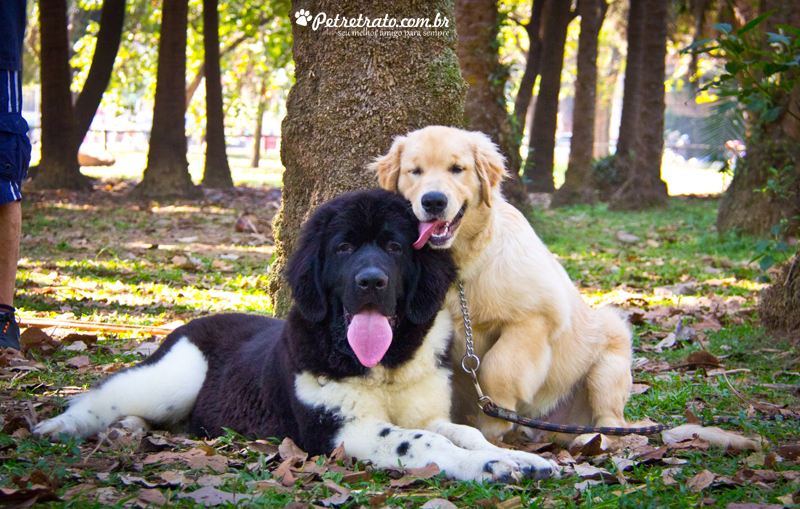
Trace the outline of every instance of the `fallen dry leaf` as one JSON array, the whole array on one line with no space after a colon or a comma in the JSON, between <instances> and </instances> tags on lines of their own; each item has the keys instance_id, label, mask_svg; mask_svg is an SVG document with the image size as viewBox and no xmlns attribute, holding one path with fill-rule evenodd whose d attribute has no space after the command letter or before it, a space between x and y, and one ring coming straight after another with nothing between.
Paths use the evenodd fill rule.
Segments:
<instances>
[{"instance_id":1,"label":"fallen dry leaf","mask_svg":"<svg viewBox=\"0 0 800 509\"><path fill-rule=\"evenodd\" d=\"M77 368L79 368L90 365L90 358L86 355L81 355L83 356L74 357L66 361L65 364Z\"/></svg>"},{"instance_id":2,"label":"fallen dry leaf","mask_svg":"<svg viewBox=\"0 0 800 509\"><path fill-rule=\"evenodd\" d=\"M282 442L278 448L279 453L282 460L286 460L292 458L296 458L299 462L303 462L308 458L308 454L300 449L291 439L287 437Z\"/></svg>"},{"instance_id":3,"label":"fallen dry leaf","mask_svg":"<svg viewBox=\"0 0 800 509\"><path fill-rule=\"evenodd\" d=\"M328 507L343 505L350 497L351 490L338 485L330 479L326 479L323 484L335 493L335 494L321 500L320 502L323 506Z\"/></svg>"},{"instance_id":4,"label":"fallen dry leaf","mask_svg":"<svg viewBox=\"0 0 800 509\"><path fill-rule=\"evenodd\" d=\"M389 485L393 488L402 488L410 485L419 480L430 478L440 473L440 468L436 463L432 463L424 467L415 469L403 469L404 475L400 479L392 480Z\"/></svg>"},{"instance_id":5,"label":"fallen dry leaf","mask_svg":"<svg viewBox=\"0 0 800 509\"><path fill-rule=\"evenodd\" d=\"M447 500L439 498L435 498L429 500L419 508L422 509L458 509L456 505L452 503Z\"/></svg>"},{"instance_id":6,"label":"fallen dry leaf","mask_svg":"<svg viewBox=\"0 0 800 509\"><path fill-rule=\"evenodd\" d=\"M138 500L142 506L146 506L150 504L158 506L162 506L167 503L166 497L157 489L141 489L137 494Z\"/></svg>"},{"instance_id":7,"label":"fallen dry leaf","mask_svg":"<svg viewBox=\"0 0 800 509\"><path fill-rule=\"evenodd\" d=\"M714 481L716 479L717 475L707 470L703 470L700 472L691 479L687 481L686 486L690 489L695 492L700 492L711 485Z\"/></svg>"},{"instance_id":8,"label":"fallen dry leaf","mask_svg":"<svg viewBox=\"0 0 800 509\"><path fill-rule=\"evenodd\" d=\"M205 487L190 493L179 493L176 498L187 498L192 499L198 503L207 506L215 506L230 503L236 503L240 501L253 498L253 495L231 493L222 491L212 487Z\"/></svg>"},{"instance_id":9,"label":"fallen dry leaf","mask_svg":"<svg viewBox=\"0 0 800 509\"><path fill-rule=\"evenodd\" d=\"M51 488L42 487L41 488L19 489L0 488L0 505L7 507L29 507L37 503L56 501L62 501Z\"/></svg>"}]
</instances>

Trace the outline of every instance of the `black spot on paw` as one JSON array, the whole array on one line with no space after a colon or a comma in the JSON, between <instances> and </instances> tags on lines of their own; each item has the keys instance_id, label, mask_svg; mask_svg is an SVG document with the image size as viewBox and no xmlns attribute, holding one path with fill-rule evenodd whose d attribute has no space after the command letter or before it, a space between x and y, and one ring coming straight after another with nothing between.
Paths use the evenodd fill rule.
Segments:
<instances>
[{"instance_id":1,"label":"black spot on paw","mask_svg":"<svg viewBox=\"0 0 800 509\"><path fill-rule=\"evenodd\" d=\"M426 447L430 448L431 447L431 443L429 441L427 444L426 442Z\"/></svg>"},{"instance_id":2,"label":"black spot on paw","mask_svg":"<svg viewBox=\"0 0 800 509\"><path fill-rule=\"evenodd\" d=\"M87 413L89 414L93 414L95 413L91 410L87 410Z\"/></svg>"},{"instance_id":3,"label":"black spot on paw","mask_svg":"<svg viewBox=\"0 0 800 509\"><path fill-rule=\"evenodd\" d=\"M523 474L526 479L539 480L549 479L552 475L552 468L548 466L548 467L538 469L533 467L527 467L523 469Z\"/></svg>"},{"instance_id":4,"label":"black spot on paw","mask_svg":"<svg viewBox=\"0 0 800 509\"><path fill-rule=\"evenodd\" d=\"M112 406L111 409L111 410L116 411L117 409L117 407L116 406Z\"/></svg>"},{"instance_id":5,"label":"black spot on paw","mask_svg":"<svg viewBox=\"0 0 800 509\"><path fill-rule=\"evenodd\" d=\"M399 456L403 456L407 454L410 447L410 443L406 441L404 441L398 446L396 451Z\"/></svg>"},{"instance_id":6,"label":"black spot on paw","mask_svg":"<svg viewBox=\"0 0 800 509\"><path fill-rule=\"evenodd\" d=\"M414 439L418 439L422 437L424 435L420 433L417 433L414 437Z\"/></svg>"},{"instance_id":7,"label":"black spot on paw","mask_svg":"<svg viewBox=\"0 0 800 509\"><path fill-rule=\"evenodd\" d=\"M385 437L390 434L391 430L389 427L387 427L383 429L379 434L380 437Z\"/></svg>"},{"instance_id":8,"label":"black spot on paw","mask_svg":"<svg viewBox=\"0 0 800 509\"><path fill-rule=\"evenodd\" d=\"M492 460L494 461L489 461L484 464L483 468L483 472L487 473L492 474L494 473L492 465L498 461L496 460Z\"/></svg>"}]
</instances>

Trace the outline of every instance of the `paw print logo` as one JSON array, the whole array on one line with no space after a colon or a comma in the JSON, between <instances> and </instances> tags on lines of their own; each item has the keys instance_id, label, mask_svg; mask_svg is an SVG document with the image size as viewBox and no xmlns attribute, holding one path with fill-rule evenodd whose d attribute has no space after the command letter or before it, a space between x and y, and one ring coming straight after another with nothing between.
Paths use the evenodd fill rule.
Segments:
<instances>
[{"instance_id":1,"label":"paw print logo","mask_svg":"<svg viewBox=\"0 0 800 509\"><path fill-rule=\"evenodd\" d=\"M312 17L310 12L304 9L301 9L295 13L296 23L302 26L307 26L310 21L311 23Z\"/></svg>"}]
</instances>

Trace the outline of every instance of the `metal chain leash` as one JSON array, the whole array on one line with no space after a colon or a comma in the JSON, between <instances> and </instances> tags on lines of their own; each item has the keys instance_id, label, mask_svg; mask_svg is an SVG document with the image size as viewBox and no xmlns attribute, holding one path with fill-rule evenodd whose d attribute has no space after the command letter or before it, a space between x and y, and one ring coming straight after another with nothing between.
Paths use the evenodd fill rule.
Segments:
<instances>
[{"instance_id":1,"label":"metal chain leash","mask_svg":"<svg viewBox=\"0 0 800 509\"><path fill-rule=\"evenodd\" d=\"M477 373L481 363L479 358L474 352L474 346L471 322L464 291L463 282L459 281L458 286L465 331L466 349L466 354L462 357L461 364L463 370L471 375L476 390L478 395L478 404L481 409L487 403L493 403L491 399L483 393L478 380ZM472 367L467 366L472 363Z\"/></svg>"}]
</instances>

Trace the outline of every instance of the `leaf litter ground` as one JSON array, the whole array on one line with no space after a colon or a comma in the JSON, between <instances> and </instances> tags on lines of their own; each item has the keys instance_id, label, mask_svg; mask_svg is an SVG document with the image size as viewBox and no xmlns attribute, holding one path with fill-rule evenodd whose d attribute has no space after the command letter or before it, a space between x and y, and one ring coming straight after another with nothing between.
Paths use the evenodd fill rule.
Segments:
<instances>
[{"instance_id":1,"label":"leaf litter ground","mask_svg":"<svg viewBox=\"0 0 800 509\"><path fill-rule=\"evenodd\" d=\"M717 202L712 199L672 199L668 210L638 214L608 211L602 206L554 210L538 207L530 217L535 229L557 256L592 306L615 305L625 314L635 330L634 390L626 413L630 422L649 419L671 425L705 422L720 414L734 417L721 428L758 439L753 447L724 450L693 434L663 441L659 436L596 437L568 448L549 443L535 444L516 434L504 445L552 457L564 467L563 479L511 486L449 481L436 468L376 470L367 463L355 463L338 450L330 458L309 456L290 441L247 440L233 433L214 440L200 440L176 430L143 433L118 427L90 441L68 440L55 445L30 437L34 424L60 411L68 398L152 353L164 335L147 333L166 331L194 317L227 310L267 314L272 311L265 293L266 273L274 250L270 224L279 204L280 189L242 186L231 192L207 192L202 202L160 204L127 202L128 180L104 180L94 193L30 193L24 207L24 233L16 302L24 320L50 320L59 325L25 329L22 353L6 349L0 356L0 504L18 508L46 502L55 507L157 507L161 506L340 507L470 507L511 509L532 505L548 507L784 507L800 500L800 443L797 416L800 393L800 350L791 340L772 337L759 326L757 308L763 274L751 262L753 240L718 236L714 228ZM69 320L127 326L128 331L69 326Z\"/></svg>"}]
</instances>

